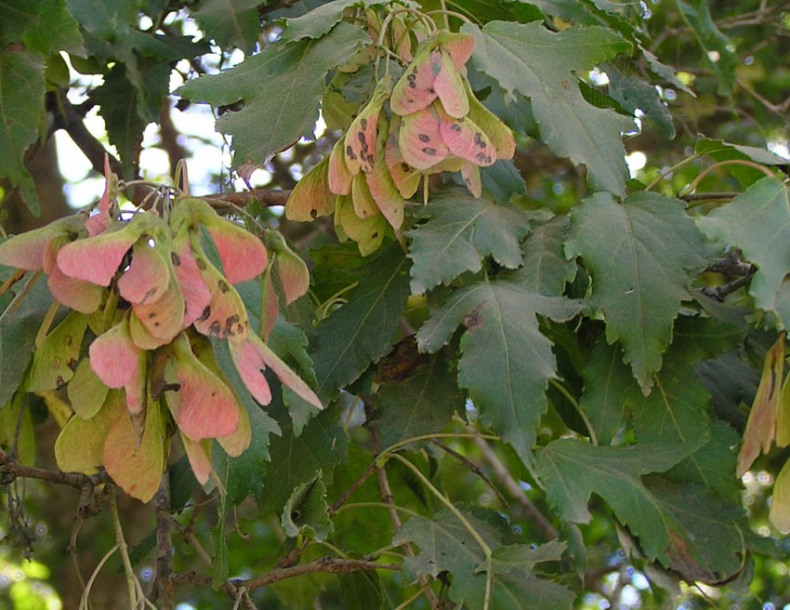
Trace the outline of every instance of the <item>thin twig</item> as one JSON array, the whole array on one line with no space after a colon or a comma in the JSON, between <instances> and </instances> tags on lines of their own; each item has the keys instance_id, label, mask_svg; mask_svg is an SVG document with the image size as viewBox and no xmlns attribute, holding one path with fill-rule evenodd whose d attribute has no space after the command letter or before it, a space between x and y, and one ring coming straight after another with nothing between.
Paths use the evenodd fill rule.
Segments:
<instances>
[{"instance_id":1,"label":"thin twig","mask_svg":"<svg viewBox=\"0 0 790 610\"><path fill-rule=\"evenodd\" d=\"M463 464L475 475L479 477L494 493L503 505L507 505L507 501L485 473L481 470L479 466L471 460L440 441L433 439L431 442Z\"/></svg>"},{"instance_id":2,"label":"thin twig","mask_svg":"<svg viewBox=\"0 0 790 610\"><path fill-rule=\"evenodd\" d=\"M342 505L353 495L376 470L376 464L374 460L343 493L333 504L328 511L328 517L331 519Z\"/></svg>"},{"instance_id":3,"label":"thin twig","mask_svg":"<svg viewBox=\"0 0 790 610\"><path fill-rule=\"evenodd\" d=\"M512 476L506 466L501 462L485 439L476 438L475 443L485 460L491 467L495 476L500 483L525 512L545 540L552 540L559 537L558 531L527 496Z\"/></svg>"},{"instance_id":4,"label":"thin twig","mask_svg":"<svg viewBox=\"0 0 790 610\"><path fill-rule=\"evenodd\" d=\"M137 592L138 585L137 580L128 552L128 547L123 532L117 505L115 489L113 485L110 495L110 507L116 539L116 544L121 556L127 583L127 592L129 599L129 609L133 610L139 607Z\"/></svg>"}]
</instances>

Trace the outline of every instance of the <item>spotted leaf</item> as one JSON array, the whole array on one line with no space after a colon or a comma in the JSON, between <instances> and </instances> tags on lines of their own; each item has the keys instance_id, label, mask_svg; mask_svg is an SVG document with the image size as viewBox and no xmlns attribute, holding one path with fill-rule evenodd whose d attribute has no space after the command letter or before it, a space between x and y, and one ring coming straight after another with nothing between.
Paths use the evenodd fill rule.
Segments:
<instances>
[{"instance_id":1,"label":"spotted leaf","mask_svg":"<svg viewBox=\"0 0 790 610\"><path fill-rule=\"evenodd\" d=\"M27 387L29 391L38 391L54 389L62 386L71 379L78 364L83 337L87 328L87 318L82 314L73 311L62 320L34 352L32 366L29 373Z\"/></svg>"},{"instance_id":2,"label":"spotted leaf","mask_svg":"<svg viewBox=\"0 0 790 610\"><path fill-rule=\"evenodd\" d=\"M289 220L300 221L311 221L320 216L326 216L333 213L335 205L335 196L330 190L328 180L328 157L309 170L297 183L287 201L285 207L285 215Z\"/></svg>"},{"instance_id":3,"label":"spotted leaf","mask_svg":"<svg viewBox=\"0 0 790 610\"><path fill-rule=\"evenodd\" d=\"M343 137L337 141L333 147L329 157L327 171L328 187L331 192L338 195L345 195L350 194L353 175L346 164L344 148L346 143Z\"/></svg>"},{"instance_id":4,"label":"spotted leaf","mask_svg":"<svg viewBox=\"0 0 790 610\"><path fill-rule=\"evenodd\" d=\"M432 41L427 44L423 43L418 49L414 59L404 72L394 87L391 95L390 104L393 113L405 116L426 108L437 98L437 93L434 87L436 76L442 68L442 54Z\"/></svg>"},{"instance_id":5,"label":"spotted leaf","mask_svg":"<svg viewBox=\"0 0 790 610\"><path fill-rule=\"evenodd\" d=\"M242 341L246 336L249 323L245 306L238 293L226 280L224 276L210 263L200 249L196 236L192 235L191 239L192 251L195 257L195 261L202 278L210 293L210 301L193 324L197 331L207 336L215 336L219 338L229 338L235 341Z\"/></svg>"},{"instance_id":6,"label":"spotted leaf","mask_svg":"<svg viewBox=\"0 0 790 610\"><path fill-rule=\"evenodd\" d=\"M398 141L400 151L406 163L419 170L425 170L443 160L448 155L448 149L440 134L440 121L435 106L430 106L402 118Z\"/></svg>"},{"instance_id":7,"label":"spotted leaf","mask_svg":"<svg viewBox=\"0 0 790 610\"><path fill-rule=\"evenodd\" d=\"M397 115L393 115L391 121L384 155L387 169L394 184L401 196L405 199L412 197L417 190L420 182L421 174L417 169L411 166L406 162L401 153L398 141L401 118Z\"/></svg>"},{"instance_id":8,"label":"spotted leaf","mask_svg":"<svg viewBox=\"0 0 790 610\"><path fill-rule=\"evenodd\" d=\"M354 175L361 171L367 173L372 171L376 154L376 140L379 116L384 101L389 97L392 86L391 77L383 77L376 85L370 101L354 120L347 131L344 141L345 163L349 172Z\"/></svg>"},{"instance_id":9,"label":"spotted leaf","mask_svg":"<svg viewBox=\"0 0 790 610\"><path fill-rule=\"evenodd\" d=\"M459 118L454 118L446 114L441 108L437 108L437 112L440 119L440 130L441 136L448 149L456 156L480 166L491 166L496 160L496 152L491 141L482 129L467 117Z\"/></svg>"},{"instance_id":10,"label":"spotted leaf","mask_svg":"<svg viewBox=\"0 0 790 610\"><path fill-rule=\"evenodd\" d=\"M367 184L369 192L377 207L396 231L402 226L404 218L404 200L394 183L388 169L385 157L385 150L388 137L386 126L381 123L376 145L377 153L373 171L367 174Z\"/></svg>"},{"instance_id":11,"label":"spotted leaf","mask_svg":"<svg viewBox=\"0 0 790 610\"><path fill-rule=\"evenodd\" d=\"M496 151L496 159L509 159L513 157L515 150L515 141L512 133L508 127L493 113L475 97L467 82L465 84L470 104L468 118L474 123L488 136Z\"/></svg>"}]
</instances>

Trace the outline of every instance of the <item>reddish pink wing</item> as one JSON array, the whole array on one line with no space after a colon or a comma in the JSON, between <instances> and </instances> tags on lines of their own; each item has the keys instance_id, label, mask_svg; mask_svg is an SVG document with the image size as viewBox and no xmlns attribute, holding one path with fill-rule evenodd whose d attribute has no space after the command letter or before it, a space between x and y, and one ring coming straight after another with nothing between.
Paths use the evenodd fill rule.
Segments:
<instances>
[{"instance_id":1,"label":"reddish pink wing","mask_svg":"<svg viewBox=\"0 0 790 610\"><path fill-rule=\"evenodd\" d=\"M192 252L185 233L175 244L171 256L175 277L180 287L185 304L185 309L183 321L183 326L186 327L190 325L200 316L211 301L211 293L205 283Z\"/></svg>"},{"instance_id":2,"label":"reddish pink wing","mask_svg":"<svg viewBox=\"0 0 790 610\"><path fill-rule=\"evenodd\" d=\"M204 335L241 341L246 337L249 324L246 309L238 293L220 273L217 269L212 266L202 254L198 255L197 238L192 237L192 248L200 274L211 295L210 301L193 324L196 330Z\"/></svg>"},{"instance_id":3,"label":"reddish pink wing","mask_svg":"<svg viewBox=\"0 0 790 610\"><path fill-rule=\"evenodd\" d=\"M241 343L233 343L229 344L231 355L235 365L245 385L257 402L262 405L268 405L272 398L270 388L265 378L264 373L267 368L259 351L249 339Z\"/></svg>"},{"instance_id":4,"label":"reddish pink wing","mask_svg":"<svg viewBox=\"0 0 790 610\"><path fill-rule=\"evenodd\" d=\"M197 441L204 439L230 435L235 432L239 422L239 406L232 392L213 372L195 357L185 336L181 335L173 344L172 364L176 383L180 386L177 391L170 391L165 394L169 406L180 429L187 437Z\"/></svg>"},{"instance_id":5,"label":"reddish pink wing","mask_svg":"<svg viewBox=\"0 0 790 610\"><path fill-rule=\"evenodd\" d=\"M137 240L132 249L132 260L127 270L123 272L118 281L119 295L131 303L141 304L154 302L160 298L167 288L170 276L169 268L159 248L145 240Z\"/></svg>"},{"instance_id":6,"label":"reddish pink wing","mask_svg":"<svg viewBox=\"0 0 790 610\"><path fill-rule=\"evenodd\" d=\"M385 158L385 150L387 138L387 134L384 130L383 124L377 139L377 156L373 171L367 175L367 187L378 208L396 232L403 225L405 203L389 172Z\"/></svg>"},{"instance_id":7,"label":"reddish pink wing","mask_svg":"<svg viewBox=\"0 0 790 610\"><path fill-rule=\"evenodd\" d=\"M460 33L441 32L437 37L437 41L450 55L457 69L460 70L469 60L475 48L475 38L471 35Z\"/></svg>"},{"instance_id":8,"label":"reddish pink wing","mask_svg":"<svg viewBox=\"0 0 790 610\"><path fill-rule=\"evenodd\" d=\"M482 186L479 166L473 163L464 160L461 170L462 179L463 179L470 193L475 197L479 198L482 193Z\"/></svg>"},{"instance_id":9,"label":"reddish pink wing","mask_svg":"<svg viewBox=\"0 0 790 610\"><path fill-rule=\"evenodd\" d=\"M487 135L474 123L467 117L456 119L444 114L440 124L440 131L442 139L452 153L461 158L480 166L491 166L496 160L496 152L493 145Z\"/></svg>"},{"instance_id":10,"label":"reddish pink wing","mask_svg":"<svg viewBox=\"0 0 790 610\"><path fill-rule=\"evenodd\" d=\"M255 278L265 269L268 260L266 248L258 238L242 227L230 221L217 216L215 220L206 224L206 228L212 239L221 260L225 276L232 285Z\"/></svg>"},{"instance_id":11,"label":"reddish pink wing","mask_svg":"<svg viewBox=\"0 0 790 610\"><path fill-rule=\"evenodd\" d=\"M44 269L47 274L48 287L54 298L64 305L82 313L91 313L97 310L101 303L104 289L94 284L66 276L55 263L57 254L55 247L55 241L51 241L45 250L44 257Z\"/></svg>"},{"instance_id":12,"label":"reddish pink wing","mask_svg":"<svg viewBox=\"0 0 790 610\"><path fill-rule=\"evenodd\" d=\"M441 68L442 55L439 50L426 45L417 53L414 60L405 71L394 87L390 101L390 105L394 114L405 116L428 107L437 98L437 92L434 87L435 79Z\"/></svg>"},{"instance_id":13,"label":"reddish pink wing","mask_svg":"<svg viewBox=\"0 0 790 610\"><path fill-rule=\"evenodd\" d=\"M445 52L441 52L441 67L435 79L434 88L439 98L446 113L455 118L461 118L468 114L469 110L469 102L463 80L451 58L449 53Z\"/></svg>"},{"instance_id":14,"label":"reddish pink wing","mask_svg":"<svg viewBox=\"0 0 790 610\"><path fill-rule=\"evenodd\" d=\"M425 170L443 160L448 155L448 149L441 136L439 126L439 117L433 105L418 112L409 115L402 118L398 141L399 148L405 162L409 165L419 170Z\"/></svg>"},{"instance_id":15,"label":"reddish pink wing","mask_svg":"<svg viewBox=\"0 0 790 610\"><path fill-rule=\"evenodd\" d=\"M398 141L398 136L400 128L400 117L393 115L390 126L385 152L385 159L388 171L392 180L402 197L407 199L413 196L417 190L421 176L420 172L406 163L401 153Z\"/></svg>"},{"instance_id":16,"label":"reddish pink wing","mask_svg":"<svg viewBox=\"0 0 790 610\"><path fill-rule=\"evenodd\" d=\"M179 285L175 279L171 278L167 288L159 299L155 302L132 306L134 313L140 321L153 336L168 341L174 338L184 327L183 323L185 304Z\"/></svg>"},{"instance_id":17,"label":"reddish pink wing","mask_svg":"<svg viewBox=\"0 0 790 610\"><path fill-rule=\"evenodd\" d=\"M91 367L104 384L111 388L121 388L132 380L137 370L139 351L132 341L129 331L128 317L124 317L122 320L94 340L89 347L89 354Z\"/></svg>"},{"instance_id":18,"label":"reddish pink wing","mask_svg":"<svg viewBox=\"0 0 790 610\"><path fill-rule=\"evenodd\" d=\"M330 154L328 164L328 187L331 192L338 195L348 195L351 191L351 183L353 175L346 165L344 149L344 138L342 138L335 143Z\"/></svg>"},{"instance_id":19,"label":"reddish pink wing","mask_svg":"<svg viewBox=\"0 0 790 610\"><path fill-rule=\"evenodd\" d=\"M191 468L195 477L201 485L205 485L208 481L212 471L211 454L211 441L206 441L198 442L190 439L180 432L180 436Z\"/></svg>"}]
</instances>

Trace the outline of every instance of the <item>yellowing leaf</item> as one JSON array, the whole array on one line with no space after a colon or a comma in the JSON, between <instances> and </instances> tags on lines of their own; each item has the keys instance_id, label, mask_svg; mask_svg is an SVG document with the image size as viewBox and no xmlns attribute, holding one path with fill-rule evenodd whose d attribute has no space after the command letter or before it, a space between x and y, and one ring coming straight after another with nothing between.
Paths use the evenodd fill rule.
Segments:
<instances>
[{"instance_id":1,"label":"yellowing leaf","mask_svg":"<svg viewBox=\"0 0 790 610\"><path fill-rule=\"evenodd\" d=\"M83 337L87 328L87 319L84 315L77 312L72 312L48 335L42 345L34 351L33 362L28 381L28 391L35 391L55 389L63 385L71 379L77 366Z\"/></svg>"},{"instance_id":2,"label":"yellowing leaf","mask_svg":"<svg viewBox=\"0 0 790 610\"><path fill-rule=\"evenodd\" d=\"M125 414L119 417L107 436L102 455L104 466L110 476L127 494L144 502L150 501L159 487L165 465L164 438L165 431L160 404L156 401L150 401L146 412L145 429L140 440L130 417Z\"/></svg>"},{"instance_id":3,"label":"yellowing leaf","mask_svg":"<svg viewBox=\"0 0 790 610\"><path fill-rule=\"evenodd\" d=\"M71 407L76 414L83 419L91 419L101 408L107 396L109 389L94 372L90 364L89 358L85 357L80 361L72 378L67 387L67 393Z\"/></svg>"},{"instance_id":4,"label":"yellowing leaf","mask_svg":"<svg viewBox=\"0 0 790 610\"><path fill-rule=\"evenodd\" d=\"M332 214L335 208L335 196L330 190L329 186L328 169L329 159L325 158L306 173L299 181L294 188L285 206L285 214L288 219L298 221L312 221L319 217Z\"/></svg>"},{"instance_id":5,"label":"yellowing leaf","mask_svg":"<svg viewBox=\"0 0 790 610\"><path fill-rule=\"evenodd\" d=\"M353 205L349 198L344 196L338 196L335 217L335 228L341 230L344 235L357 243L360 252L364 257L375 251L381 246L387 225L386 219L380 214L366 218L361 218L355 213Z\"/></svg>"},{"instance_id":6,"label":"yellowing leaf","mask_svg":"<svg viewBox=\"0 0 790 610\"><path fill-rule=\"evenodd\" d=\"M94 474L103 464L103 447L108 434L115 424L122 416L128 418L126 407L124 402L123 393L119 390L112 390L107 395L106 399L100 409L89 419L84 419L76 415L70 418L60 433L55 444L55 455L58 467L65 472L80 472L86 474Z\"/></svg>"},{"instance_id":7,"label":"yellowing leaf","mask_svg":"<svg viewBox=\"0 0 790 610\"><path fill-rule=\"evenodd\" d=\"M788 374L785 379L779 400L779 409L776 428L776 444L780 447L784 447L790 444L790 374Z\"/></svg>"},{"instance_id":8,"label":"yellowing leaf","mask_svg":"<svg viewBox=\"0 0 790 610\"><path fill-rule=\"evenodd\" d=\"M773 489L773 493L769 513L769 518L771 522L778 530L784 534L790 533L790 459L784 465L776 478Z\"/></svg>"},{"instance_id":9,"label":"yellowing leaf","mask_svg":"<svg viewBox=\"0 0 790 610\"><path fill-rule=\"evenodd\" d=\"M785 336L784 332L766 354L761 380L751 408L744 433L744 442L739 453L736 474L739 478L747 471L761 451L767 454L775 437L783 372L785 349Z\"/></svg>"}]
</instances>

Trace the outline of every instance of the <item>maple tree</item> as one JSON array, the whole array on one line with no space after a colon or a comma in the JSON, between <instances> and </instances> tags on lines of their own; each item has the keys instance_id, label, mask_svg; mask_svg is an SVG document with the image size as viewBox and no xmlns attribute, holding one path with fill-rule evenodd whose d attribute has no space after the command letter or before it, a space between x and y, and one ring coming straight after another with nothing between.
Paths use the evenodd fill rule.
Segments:
<instances>
[{"instance_id":1,"label":"maple tree","mask_svg":"<svg viewBox=\"0 0 790 610\"><path fill-rule=\"evenodd\" d=\"M96 205L23 232L7 221L0 251L0 482L9 519L0 526L12 548L53 566L52 584L66 603L82 609L116 603L118 573L129 609L232 604L234 608L548 608L786 604L790 487L790 379L786 335L790 319L790 205L786 159L768 149L786 145L786 75L774 67L788 38L790 11L764 2L722 9L704 0L632 5L602 1L410 0L127 2L12 0L0 5L0 171L5 215L24 204L33 215L46 210L32 162L56 131L65 130L104 179L104 192ZM169 125L174 111L197 111L207 103L232 152L231 168L247 189L198 195ZM53 553L37 543L34 524L56 494L76 520ZM143 132L157 123L173 179L153 181L142 175ZM95 107L106 124L105 143L85 131L83 119ZM643 169L629 172L626 157L643 149L651 156ZM762 131L731 120L737 109ZM319 116L328 130L315 140Z\"/></svg>"}]
</instances>

